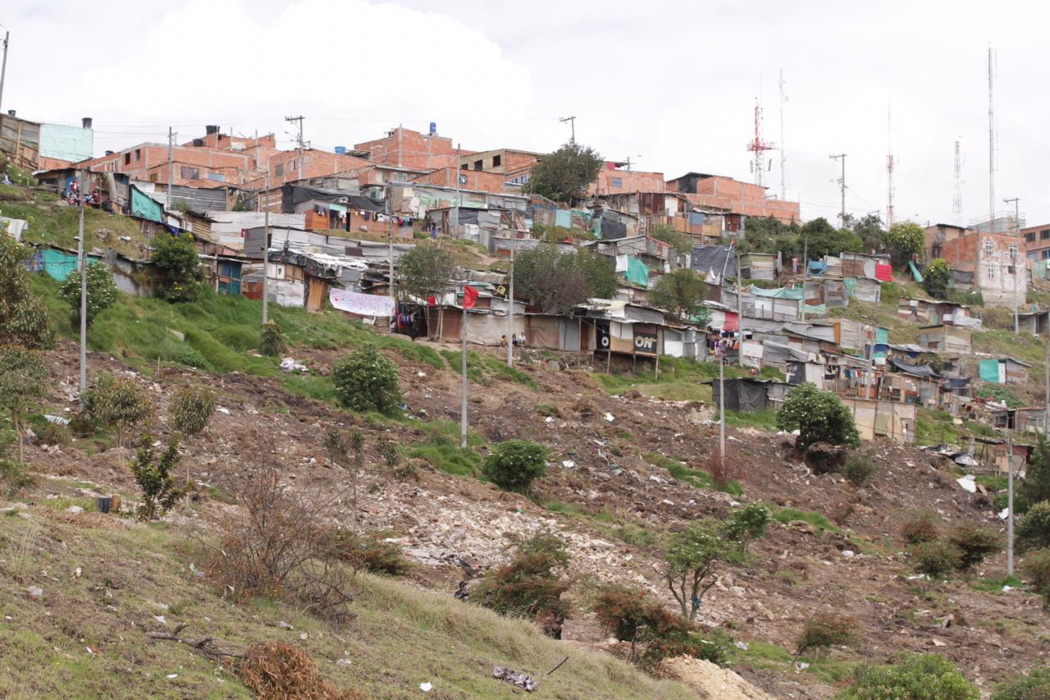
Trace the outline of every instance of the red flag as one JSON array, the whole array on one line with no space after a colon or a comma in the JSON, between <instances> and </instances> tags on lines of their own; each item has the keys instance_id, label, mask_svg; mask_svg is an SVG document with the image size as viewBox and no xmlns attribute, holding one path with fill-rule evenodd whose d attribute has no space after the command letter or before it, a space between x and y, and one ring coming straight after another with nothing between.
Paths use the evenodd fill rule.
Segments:
<instances>
[{"instance_id":1,"label":"red flag","mask_svg":"<svg viewBox=\"0 0 1050 700\"><path fill-rule=\"evenodd\" d=\"M427 298L428 306L432 307L436 306L436 297L434 296L430 296Z\"/></svg>"},{"instance_id":2,"label":"red flag","mask_svg":"<svg viewBox=\"0 0 1050 700\"><path fill-rule=\"evenodd\" d=\"M464 294L463 309L469 309L474 307L478 296L477 290L467 284L464 289Z\"/></svg>"}]
</instances>

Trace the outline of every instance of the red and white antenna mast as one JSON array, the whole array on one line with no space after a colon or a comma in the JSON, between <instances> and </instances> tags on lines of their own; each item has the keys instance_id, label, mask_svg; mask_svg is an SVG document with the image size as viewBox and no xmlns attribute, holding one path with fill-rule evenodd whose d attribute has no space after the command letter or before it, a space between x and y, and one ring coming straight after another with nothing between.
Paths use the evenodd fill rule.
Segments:
<instances>
[{"instance_id":1,"label":"red and white antenna mast","mask_svg":"<svg viewBox=\"0 0 1050 700\"><path fill-rule=\"evenodd\" d=\"M956 139L954 147L954 184L953 207L952 207L954 222L958 225L962 225L963 219L962 185L963 185L961 164L960 145L960 140Z\"/></svg>"},{"instance_id":2,"label":"red and white antenna mast","mask_svg":"<svg viewBox=\"0 0 1050 700\"><path fill-rule=\"evenodd\" d=\"M893 201L895 192L894 181L894 171L895 163L894 156L892 152L892 117L891 112L888 108L888 119L889 145L887 157L887 171L888 183L886 217L886 224L887 228L893 226L895 218Z\"/></svg>"},{"instance_id":3,"label":"red and white antenna mast","mask_svg":"<svg viewBox=\"0 0 1050 700\"><path fill-rule=\"evenodd\" d=\"M747 150L754 153L754 161L752 165L756 185L763 186L763 173L765 168L763 152L773 150L776 148L775 144L763 141L761 136L762 110L759 100L756 97L754 124L755 131L754 138L747 146ZM769 164L771 167L771 160Z\"/></svg>"}]
</instances>

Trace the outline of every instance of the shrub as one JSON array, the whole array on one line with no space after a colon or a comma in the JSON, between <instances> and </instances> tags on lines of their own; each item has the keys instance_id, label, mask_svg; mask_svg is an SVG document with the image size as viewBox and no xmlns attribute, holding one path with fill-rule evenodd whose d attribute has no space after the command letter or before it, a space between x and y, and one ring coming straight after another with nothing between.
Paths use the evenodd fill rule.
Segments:
<instances>
[{"instance_id":1,"label":"shrub","mask_svg":"<svg viewBox=\"0 0 1050 700\"><path fill-rule=\"evenodd\" d=\"M393 576L405 576L411 571L410 563L405 559L402 548L398 544L386 541L374 533L369 533L364 535L348 530L336 530L331 535L334 555L339 559L350 564L356 570L362 570L372 573Z\"/></svg>"},{"instance_id":2,"label":"shrub","mask_svg":"<svg viewBox=\"0 0 1050 700\"><path fill-rule=\"evenodd\" d=\"M482 463L482 472L498 486L505 490L526 494L530 492L533 481L546 473L547 449L539 444L522 440L508 440L497 445Z\"/></svg>"},{"instance_id":3,"label":"shrub","mask_svg":"<svg viewBox=\"0 0 1050 700\"><path fill-rule=\"evenodd\" d=\"M123 449L125 442L125 436L129 429L146 419L152 411L152 402L141 387L131 379L114 377L103 373L97 379L95 384L88 392L86 399L86 406L92 418L107 427L116 427L118 431L117 445L121 465L123 465Z\"/></svg>"},{"instance_id":4,"label":"shrub","mask_svg":"<svg viewBox=\"0 0 1050 700\"><path fill-rule=\"evenodd\" d=\"M15 346L0 347L0 408L5 408L10 411L15 438L18 443L18 453L19 465L24 464L24 444L23 415L31 400L44 396L50 375L49 369L40 353L23 347Z\"/></svg>"},{"instance_id":5,"label":"shrub","mask_svg":"<svg viewBox=\"0 0 1050 700\"><path fill-rule=\"evenodd\" d=\"M632 588L617 584L609 584L601 588L592 606L592 611L595 615L599 624L605 632L612 635L619 641L634 641L642 629L651 626L662 609L658 602L651 600L644 590Z\"/></svg>"},{"instance_id":6,"label":"shrub","mask_svg":"<svg viewBox=\"0 0 1050 700\"><path fill-rule=\"evenodd\" d=\"M1050 668L1033 669L1027 676L1022 675L998 684L990 700L1045 700L1050 697Z\"/></svg>"},{"instance_id":7,"label":"shrub","mask_svg":"<svg viewBox=\"0 0 1050 700\"><path fill-rule=\"evenodd\" d=\"M917 543L909 549L909 556L916 570L932 577L941 577L961 567L963 554L959 548L952 544L938 540L929 540Z\"/></svg>"},{"instance_id":8,"label":"shrub","mask_svg":"<svg viewBox=\"0 0 1050 700\"><path fill-rule=\"evenodd\" d=\"M155 454L154 444L156 440L147 427L140 440L140 446L131 465L131 470L136 482L142 490L144 503L139 509L138 514L141 520L153 520L161 516L173 507L186 493L178 487L174 473L180 458L178 450L178 438L173 438L159 458Z\"/></svg>"},{"instance_id":9,"label":"shrub","mask_svg":"<svg viewBox=\"0 0 1050 700\"><path fill-rule=\"evenodd\" d=\"M175 430L185 435L194 435L203 431L214 411L216 404L215 394L207 388L198 386L192 386L181 389L173 398L170 408L172 424Z\"/></svg>"},{"instance_id":10,"label":"shrub","mask_svg":"<svg viewBox=\"0 0 1050 700\"><path fill-rule=\"evenodd\" d=\"M840 470L841 474L856 487L860 488L873 476L878 472L878 468L869 454L860 452L854 452L847 457Z\"/></svg>"},{"instance_id":11,"label":"shrub","mask_svg":"<svg viewBox=\"0 0 1050 700\"><path fill-rule=\"evenodd\" d=\"M839 694L839 700L892 700L908 698L938 700L977 700L980 696L976 687L969 683L950 661L937 654L910 655L898 664L886 667L862 666L856 670L852 685Z\"/></svg>"},{"instance_id":12,"label":"shrub","mask_svg":"<svg viewBox=\"0 0 1050 700\"><path fill-rule=\"evenodd\" d=\"M380 438L376 443L376 449L386 466L392 469L396 469L401 462L402 457L398 445L394 441L388 438Z\"/></svg>"},{"instance_id":13,"label":"shrub","mask_svg":"<svg viewBox=\"0 0 1050 700\"><path fill-rule=\"evenodd\" d=\"M799 430L800 433L796 441L796 448L802 450L817 442L824 442L859 447L860 443L859 436L851 414L834 393L820 390L810 383L806 383L790 391L777 414L777 425L779 429L789 431Z\"/></svg>"},{"instance_id":14,"label":"shrub","mask_svg":"<svg viewBox=\"0 0 1050 700\"><path fill-rule=\"evenodd\" d=\"M376 411L388 415L395 414L402 402L402 398L396 364L380 354L374 345L368 344L338 361L333 367L332 376L340 403L347 408L361 412Z\"/></svg>"},{"instance_id":15,"label":"shrub","mask_svg":"<svg viewBox=\"0 0 1050 700\"><path fill-rule=\"evenodd\" d=\"M543 533L518 543L515 555L509 562L489 572L481 581L472 593L483 606L490 608L502 615L527 617L546 622L544 632L555 638L560 638L561 624L568 615L568 604L560 598L570 585L560 574L568 566L569 556L564 541L554 535Z\"/></svg>"},{"instance_id":16,"label":"shrub","mask_svg":"<svg viewBox=\"0 0 1050 700\"><path fill-rule=\"evenodd\" d=\"M159 274L156 289L157 295L163 299L173 302L195 301L201 287L200 283L203 277L192 235L171 236L166 234L161 234L155 240L155 247L152 254L152 261Z\"/></svg>"},{"instance_id":17,"label":"shrub","mask_svg":"<svg viewBox=\"0 0 1050 700\"><path fill-rule=\"evenodd\" d=\"M51 325L47 305L41 298L33 294L26 264L34 251L7 235L0 235L0 338L4 343L32 348L50 348L54 342L54 331Z\"/></svg>"},{"instance_id":18,"label":"shrub","mask_svg":"<svg viewBox=\"0 0 1050 700\"><path fill-rule=\"evenodd\" d=\"M90 326L97 315L114 304L118 297L118 290L109 267L99 262L91 262L87 268L87 325ZM71 306L71 321L74 326L79 328L81 300L81 278L79 270L70 273L59 289L59 295L61 299Z\"/></svg>"},{"instance_id":19,"label":"shrub","mask_svg":"<svg viewBox=\"0 0 1050 700\"><path fill-rule=\"evenodd\" d=\"M669 615L669 620L674 620L674 625L648 642L640 660L642 666L646 668L655 668L663 659L687 656L705 660L718 665L725 665L732 640L727 634L717 629L702 631L697 630L683 620Z\"/></svg>"},{"instance_id":20,"label":"shrub","mask_svg":"<svg viewBox=\"0 0 1050 700\"><path fill-rule=\"evenodd\" d=\"M936 258L929 263L923 271L923 288L935 299L945 299L951 282L951 273L948 263L942 258Z\"/></svg>"},{"instance_id":21,"label":"shrub","mask_svg":"<svg viewBox=\"0 0 1050 700\"><path fill-rule=\"evenodd\" d=\"M796 642L795 659L810 650L826 653L832 646L846 645L852 641L857 623L857 619L832 612L818 612L809 618L804 625L803 629Z\"/></svg>"},{"instance_id":22,"label":"shrub","mask_svg":"<svg viewBox=\"0 0 1050 700\"><path fill-rule=\"evenodd\" d=\"M887 247L898 254L898 259L905 261L911 260L913 257L921 255L925 249L925 234L923 228L914 222L907 221L895 223L885 234L884 239Z\"/></svg>"},{"instance_id":23,"label":"shrub","mask_svg":"<svg viewBox=\"0 0 1050 700\"><path fill-rule=\"evenodd\" d=\"M1015 508L1018 513L1025 513L1029 507L1043 501L1050 501L1050 445L1043 434L1037 434L1037 444L1030 457L1026 466L1025 477L1018 486L1015 498Z\"/></svg>"},{"instance_id":24,"label":"shrub","mask_svg":"<svg viewBox=\"0 0 1050 700\"><path fill-rule=\"evenodd\" d=\"M760 538L765 534L770 518L769 509L757 503L751 503L743 508L731 511L721 524L720 529L724 538L739 544L742 553L746 554L751 541Z\"/></svg>"},{"instance_id":25,"label":"shrub","mask_svg":"<svg viewBox=\"0 0 1050 700\"><path fill-rule=\"evenodd\" d=\"M962 555L959 568L965 571L980 563L988 556L1002 550L1002 543L998 534L990 529L972 522L962 522L954 526L946 536L946 541L960 549Z\"/></svg>"},{"instance_id":26,"label":"shrub","mask_svg":"<svg viewBox=\"0 0 1050 700\"><path fill-rule=\"evenodd\" d=\"M1050 610L1050 549L1041 549L1027 553L1020 565L1022 575L1029 581L1033 591L1042 597L1045 609Z\"/></svg>"},{"instance_id":27,"label":"shrub","mask_svg":"<svg viewBox=\"0 0 1050 700\"><path fill-rule=\"evenodd\" d=\"M905 543L912 545L936 540L939 536L941 518L937 513L927 510L915 512L905 517L900 529L901 536Z\"/></svg>"},{"instance_id":28,"label":"shrub","mask_svg":"<svg viewBox=\"0 0 1050 700\"><path fill-rule=\"evenodd\" d=\"M1016 525L1017 550L1020 554L1032 549L1050 548L1050 501L1043 501L1032 506Z\"/></svg>"},{"instance_id":29,"label":"shrub","mask_svg":"<svg viewBox=\"0 0 1050 700\"><path fill-rule=\"evenodd\" d=\"M279 642L255 643L248 648L245 658L236 662L235 669L242 682L260 698L300 698L304 700L357 700L365 696L354 690L340 691L318 674L315 664L306 653L290 645Z\"/></svg>"},{"instance_id":30,"label":"shrub","mask_svg":"<svg viewBox=\"0 0 1050 700\"><path fill-rule=\"evenodd\" d=\"M726 554L726 546L720 535L716 524L711 518L688 524L684 531L673 536L666 552L662 576L680 606L682 617L691 621L695 619L705 593L718 581L714 576L718 560Z\"/></svg>"},{"instance_id":31,"label":"shrub","mask_svg":"<svg viewBox=\"0 0 1050 700\"><path fill-rule=\"evenodd\" d=\"M262 325L259 343L259 350L261 354L271 357L276 357L283 353L286 347L281 328L275 321L270 320Z\"/></svg>"}]
</instances>

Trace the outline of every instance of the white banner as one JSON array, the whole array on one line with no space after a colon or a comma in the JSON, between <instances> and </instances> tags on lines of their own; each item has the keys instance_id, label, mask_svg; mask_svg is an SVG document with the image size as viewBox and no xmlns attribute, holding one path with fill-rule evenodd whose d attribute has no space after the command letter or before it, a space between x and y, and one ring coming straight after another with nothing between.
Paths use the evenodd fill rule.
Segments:
<instances>
[{"instance_id":1,"label":"white banner","mask_svg":"<svg viewBox=\"0 0 1050 700\"><path fill-rule=\"evenodd\" d=\"M329 300L334 308L351 313L363 316L393 316L395 308L394 302L390 297L358 293L343 289L330 288Z\"/></svg>"}]
</instances>

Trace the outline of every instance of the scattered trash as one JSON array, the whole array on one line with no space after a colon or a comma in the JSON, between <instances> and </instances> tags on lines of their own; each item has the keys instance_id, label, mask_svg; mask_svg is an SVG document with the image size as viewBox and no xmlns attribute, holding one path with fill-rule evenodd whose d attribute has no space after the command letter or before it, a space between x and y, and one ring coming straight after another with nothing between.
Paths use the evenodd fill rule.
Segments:
<instances>
[{"instance_id":1,"label":"scattered trash","mask_svg":"<svg viewBox=\"0 0 1050 700\"><path fill-rule=\"evenodd\" d=\"M173 674L169 674L165 677L168 679L174 679L178 677L178 674L176 673L171 673Z\"/></svg>"},{"instance_id":2,"label":"scattered trash","mask_svg":"<svg viewBox=\"0 0 1050 700\"><path fill-rule=\"evenodd\" d=\"M278 627L284 629L293 630L294 626L282 620L278 622Z\"/></svg>"},{"instance_id":3,"label":"scattered trash","mask_svg":"<svg viewBox=\"0 0 1050 700\"><path fill-rule=\"evenodd\" d=\"M526 674L517 672L500 666L495 666L493 673L493 677L508 682L529 692L536 690L539 684L532 678Z\"/></svg>"},{"instance_id":4,"label":"scattered trash","mask_svg":"<svg viewBox=\"0 0 1050 700\"><path fill-rule=\"evenodd\" d=\"M72 574L74 578L78 578L81 576L82 572L82 567L77 566L73 571Z\"/></svg>"},{"instance_id":5,"label":"scattered trash","mask_svg":"<svg viewBox=\"0 0 1050 700\"><path fill-rule=\"evenodd\" d=\"M418 371L417 374L417 376L421 378L425 378L427 376L426 372L422 371Z\"/></svg>"},{"instance_id":6,"label":"scattered trash","mask_svg":"<svg viewBox=\"0 0 1050 700\"><path fill-rule=\"evenodd\" d=\"M43 589L37 586L29 586L26 590L28 595L30 599L39 601L42 597L44 592Z\"/></svg>"},{"instance_id":7,"label":"scattered trash","mask_svg":"<svg viewBox=\"0 0 1050 700\"><path fill-rule=\"evenodd\" d=\"M850 550L842 550L842 555L847 558L852 558L856 556L854 552Z\"/></svg>"},{"instance_id":8,"label":"scattered trash","mask_svg":"<svg viewBox=\"0 0 1050 700\"><path fill-rule=\"evenodd\" d=\"M946 643L938 639L933 639L932 641L934 646L937 647L943 647L947 646Z\"/></svg>"},{"instance_id":9,"label":"scattered trash","mask_svg":"<svg viewBox=\"0 0 1050 700\"><path fill-rule=\"evenodd\" d=\"M335 661L337 666L348 667L352 665L351 660L345 658L341 658Z\"/></svg>"},{"instance_id":10,"label":"scattered trash","mask_svg":"<svg viewBox=\"0 0 1050 700\"><path fill-rule=\"evenodd\" d=\"M159 622L163 624L167 624L165 616L161 615L154 616L154 618Z\"/></svg>"},{"instance_id":11,"label":"scattered trash","mask_svg":"<svg viewBox=\"0 0 1050 700\"><path fill-rule=\"evenodd\" d=\"M657 484L666 484L667 482L666 480L656 475L650 475L649 480Z\"/></svg>"},{"instance_id":12,"label":"scattered trash","mask_svg":"<svg viewBox=\"0 0 1050 700\"><path fill-rule=\"evenodd\" d=\"M82 507L75 505L71 505L65 509L65 513L66 512L73 514L78 514L82 513L84 509Z\"/></svg>"},{"instance_id":13,"label":"scattered trash","mask_svg":"<svg viewBox=\"0 0 1050 700\"><path fill-rule=\"evenodd\" d=\"M954 457L953 461L958 465L971 467L978 466L978 462L969 454L964 452Z\"/></svg>"},{"instance_id":14,"label":"scattered trash","mask_svg":"<svg viewBox=\"0 0 1050 700\"><path fill-rule=\"evenodd\" d=\"M575 467L576 463L572 460L563 460L561 465L565 468L569 468L570 469Z\"/></svg>"},{"instance_id":15,"label":"scattered trash","mask_svg":"<svg viewBox=\"0 0 1050 700\"><path fill-rule=\"evenodd\" d=\"M1004 592L1008 592L1014 590L1013 586L1007 585L1003 585L1002 590Z\"/></svg>"},{"instance_id":16,"label":"scattered trash","mask_svg":"<svg viewBox=\"0 0 1050 700\"><path fill-rule=\"evenodd\" d=\"M420 689L424 692L430 692L434 686L429 682L425 682L420 684Z\"/></svg>"},{"instance_id":17,"label":"scattered trash","mask_svg":"<svg viewBox=\"0 0 1050 700\"><path fill-rule=\"evenodd\" d=\"M552 423L554 419L550 416L547 416L545 419L545 423Z\"/></svg>"},{"instance_id":18,"label":"scattered trash","mask_svg":"<svg viewBox=\"0 0 1050 700\"><path fill-rule=\"evenodd\" d=\"M300 638L302 641L306 641L308 638L308 634L304 632L300 634Z\"/></svg>"},{"instance_id":19,"label":"scattered trash","mask_svg":"<svg viewBox=\"0 0 1050 700\"><path fill-rule=\"evenodd\" d=\"M741 650L746 651L750 650L748 644L742 641L735 641L734 646Z\"/></svg>"},{"instance_id":20,"label":"scattered trash","mask_svg":"<svg viewBox=\"0 0 1050 700\"><path fill-rule=\"evenodd\" d=\"M1001 520L1005 520L1008 518L1009 514L1009 508L1004 508L1003 510L999 512L998 516Z\"/></svg>"},{"instance_id":21,"label":"scattered trash","mask_svg":"<svg viewBox=\"0 0 1050 700\"><path fill-rule=\"evenodd\" d=\"M614 422L615 418L612 413L606 412L604 415L604 419L609 422Z\"/></svg>"},{"instance_id":22,"label":"scattered trash","mask_svg":"<svg viewBox=\"0 0 1050 700\"><path fill-rule=\"evenodd\" d=\"M288 372L299 371L304 373L308 372L308 368L303 364L290 357L284 357L280 363L280 367L283 371Z\"/></svg>"},{"instance_id":23,"label":"scattered trash","mask_svg":"<svg viewBox=\"0 0 1050 700\"><path fill-rule=\"evenodd\" d=\"M730 441L741 442L743 442L737 438L733 436L728 436L728 438L726 438Z\"/></svg>"},{"instance_id":24,"label":"scattered trash","mask_svg":"<svg viewBox=\"0 0 1050 700\"><path fill-rule=\"evenodd\" d=\"M56 425L68 426L70 423L70 419L59 416L45 414L44 418L49 422Z\"/></svg>"},{"instance_id":25,"label":"scattered trash","mask_svg":"<svg viewBox=\"0 0 1050 700\"><path fill-rule=\"evenodd\" d=\"M958 479L957 478L957 483L965 490L970 493L976 493L977 489L974 475L966 475Z\"/></svg>"},{"instance_id":26,"label":"scattered trash","mask_svg":"<svg viewBox=\"0 0 1050 700\"><path fill-rule=\"evenodd\" d=\"M225 407L219 405L216 409L217 411L226 415L230 415L231 413L229 409Z\"/></svg>"},{"instance_id":27,"label":"scattered trash","mask_svg":"<svg viewBox=\"0 0 1050 700\"><path fill-rule=\"evenodd\" d=\"M796 662L795 667L796 671L802 671L808 669L810 666L810 664L805 662Z\"/></svg>"}]
</instances>

